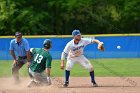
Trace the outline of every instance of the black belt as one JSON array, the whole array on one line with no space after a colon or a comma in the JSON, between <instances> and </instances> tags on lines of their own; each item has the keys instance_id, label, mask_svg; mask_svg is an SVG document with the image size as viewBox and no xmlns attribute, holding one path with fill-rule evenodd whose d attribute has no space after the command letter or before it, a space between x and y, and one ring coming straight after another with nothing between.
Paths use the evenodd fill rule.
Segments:
<instances>
[{"instance_id":1,"label":"black belt","mask_svg":"<svg viewBox=\"0 0 140 93\"><path fill-rule=\"evenodd\" d=\"M18 58L25 59L28 57L26 56L18 56Z\"/></svg>"}]
</instances>

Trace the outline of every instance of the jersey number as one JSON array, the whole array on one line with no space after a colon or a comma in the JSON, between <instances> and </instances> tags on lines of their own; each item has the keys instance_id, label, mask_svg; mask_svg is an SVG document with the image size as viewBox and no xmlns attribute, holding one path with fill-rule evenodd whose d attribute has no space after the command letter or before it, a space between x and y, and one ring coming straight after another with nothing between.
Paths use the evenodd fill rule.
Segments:
<instances>
[{"instance_id":1,"label":"jersey number","mask_svg":"<svg viewBox=\"0 0 140 93\"><path fill-rule=\"evenodd\" d=\"M41 62L43 58L43 56L38 54L37 54L34 60L35 62L40 63L41 63Z\"/></svg>"}]
</instances>

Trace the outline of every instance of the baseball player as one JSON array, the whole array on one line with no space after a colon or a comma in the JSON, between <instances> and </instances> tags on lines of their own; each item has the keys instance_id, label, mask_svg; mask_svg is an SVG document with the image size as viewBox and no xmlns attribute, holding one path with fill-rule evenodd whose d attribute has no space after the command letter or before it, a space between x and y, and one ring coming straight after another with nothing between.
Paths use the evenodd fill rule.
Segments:
<instances>
[{"instance_id":1,"label":"baseball player","mask_svg":"<svg viewBox=\"0 0 140 93\"><path fill-rule=\"evenodd\" d=\"M100 50L104 50L103 42L100 42L100 41L96 39L82 38L81 39L81 34L79 30L73 30L72 35L73 35L73 39L67 43L62 53L61 58L61 69L64 69L64 61L67 56L67 60L65 74L65 78L64 85L62 86L67 87L69 85L69 81L70 71L75 63L77 62L81 64L82 66L88 70L91 78L92 86L97 87L98 85L96 83L94 76L94 71L93 67L90 62L83 54L83 49L84 49L86 45L94 43L97 43L98 45L98 49Z\"/></svg>"},{"instance_id":2,"label":"baseball player","mask_svg":"<svg viewBox=\"0 0 140 93\"><path fill-rule=\"evenodd\" d=\"M13 65L12 68L12 74L14 78L16 84L19 83L19 74L18 73L20 68L27 62L27 67L29 67L30 63L30 50L29 52L30 49L28 41L24 38L22 38L22 33L20 32L16 32L15 35L15 39L12 39L10 43L10 48L9 46L10 52L11 54L14 59Z\"/></svg>"},{"instance_id":3,"label":"baseball player","mask_svg":"<svg viewBox=\"0 0 140 93\"><path fill-rule=\"evenodd\" d=\"M29 83L27 87L30 87L44 85L50 85L51 83L50 75L51 69L52 56L50 55L49 50L52 46L52 43L50 39L45 39L43 43L44 48L32 48L30 49L31 55L31 64L29 68L29 72L31 77L31 81ZM44 71L46 72L47 76L45 75Z\"/></svg>"}]
</instances>

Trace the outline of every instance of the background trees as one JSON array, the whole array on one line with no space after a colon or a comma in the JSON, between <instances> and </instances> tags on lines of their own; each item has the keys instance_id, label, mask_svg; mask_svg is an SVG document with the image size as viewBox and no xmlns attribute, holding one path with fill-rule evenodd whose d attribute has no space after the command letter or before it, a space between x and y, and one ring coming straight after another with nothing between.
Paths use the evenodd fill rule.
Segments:
<instances>
[{"instance_id":1,"label":"background trees","mask_svg":"<svg viewBox=\"0 0 140 93\"><path fill-rule=\"evenodd\" d=\"M57 35L66 34L71 34L72 29L80 29L83 34L103 34L124 33L139 33L140 31L140 1L138 0L85 0L0 0L0 35L12 35L17 31L21 31L23 34L28 35L48 35L59 34Z\"/></svg>"}]
</instances>

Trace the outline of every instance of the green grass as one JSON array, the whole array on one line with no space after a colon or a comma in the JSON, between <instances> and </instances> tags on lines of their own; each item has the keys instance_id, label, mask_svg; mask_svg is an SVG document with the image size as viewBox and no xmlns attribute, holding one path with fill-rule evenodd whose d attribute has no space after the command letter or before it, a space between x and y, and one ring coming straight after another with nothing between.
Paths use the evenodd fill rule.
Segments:
<instances>
[{"instance_id":1,"label":"green grass","mask_svg":"<svg viewBox=\"0 0 140 93\"><path fill-rule=\"evenodd\" d=\"M132 58L134 59L102 59L90 60L93 66L94 66L95 74L97 76L140 76L140 59L136 59ZM6 61L0 60L0 77L7 77L11 76L11 73L12 61ZM87 70L85 69L80 65L79 64L75 64L71 71L71 76L89 76L89 74ZM64 70L61 70L60 67L60 60L54 60L52 64L51 75L54 76L64 76ZM20 76L28 76L26 66L25 64L20 71Z\"/></svg>"}]
</instances>

